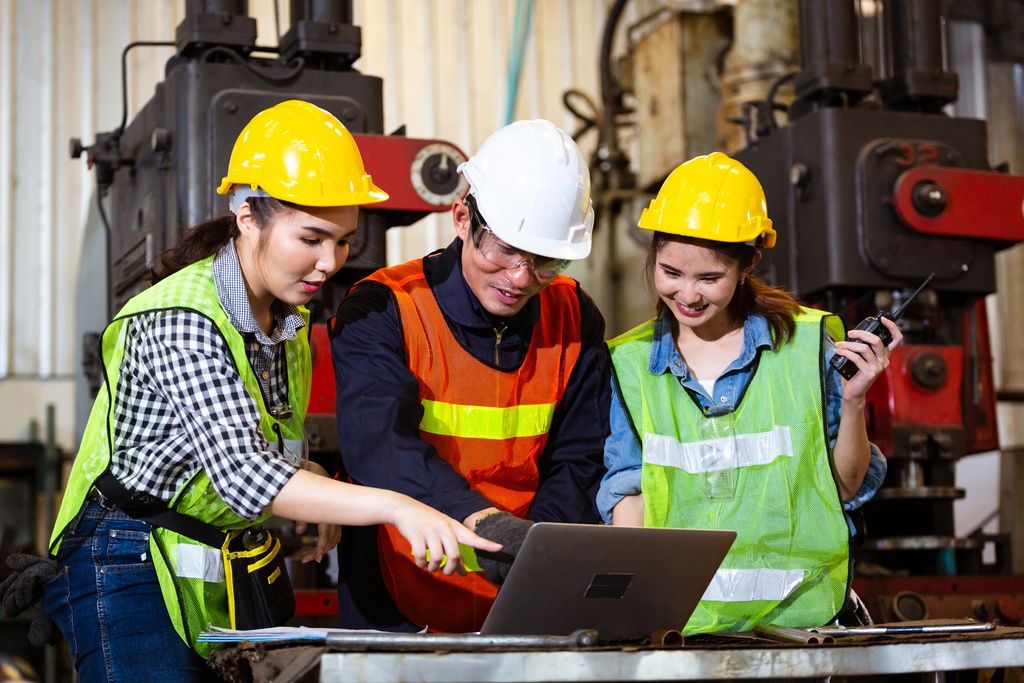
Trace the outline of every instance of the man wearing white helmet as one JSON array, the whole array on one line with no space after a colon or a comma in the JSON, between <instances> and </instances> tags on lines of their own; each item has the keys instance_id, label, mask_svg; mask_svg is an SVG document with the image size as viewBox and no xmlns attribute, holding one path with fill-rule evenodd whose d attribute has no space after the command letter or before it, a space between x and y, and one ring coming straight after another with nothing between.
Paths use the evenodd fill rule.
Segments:
<instances>
[{"instance_id":1,"label":"man wearing white helmet","mask_svg":"<svg viewBox=\"0 0 1024 683\"><path fill-rule=\"evenodd\" d=\"M416 569L404 541L386 529L347 529L339 547L339 616L344 627L451 632L478 631L527 527L535 521L599 522L594 499L603 471L603 444L609 432L609 366L602 315L576 281L561 274L571 262L589 255L593 222L589 169L572 137L545 120L518 121L495 132L472 158L458 169L470 183L468 196L451 207L456 239L445 249L398 266L382 269L354 286L338 309L332 343L338 390L339 432L344 467L354 482L403 492L457 519L486 538L502 539L507 556L478 556L483 571L438 579ZM366 561L374 547L379 561Z\"/></svg>"}]
</instances>

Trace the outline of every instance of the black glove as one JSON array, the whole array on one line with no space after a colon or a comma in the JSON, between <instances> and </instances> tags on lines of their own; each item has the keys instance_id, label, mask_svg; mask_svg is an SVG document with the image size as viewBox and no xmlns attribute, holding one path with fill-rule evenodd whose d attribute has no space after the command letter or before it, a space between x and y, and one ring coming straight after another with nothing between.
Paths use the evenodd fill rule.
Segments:
<instances>
[{"instance_id":1,"label":"black glove","mask_svg":"<svg viewBox=\"0 0 1024 683\"><path fill-rule=\"evenodd\" d=\"M477 550L476 553L479 564L488 580L499 586L503 584L515 558L521 548L526 535L533 522L519 518L507 512L496 512L485 517L476 524L475 533L484 538L502 544L503 550L495 553Z\"/></svg>"},{"instance_id":2,"label":"black glove","mask_svg":"<svg viewBox=\"0 0 1024 683\"><path fill-rule=\"evenodd\" d=\"M39 602L43 594L43 585L57 575L56 562L43 558L21 553L9 556L5 563L14 572L0 584L0 602L2 602L5 617L12 618L17 616ZM57 634L53 622L47 617L41 605L37 605L29 630L29 641L33 646L41 647L46 644L56 644Z\"/></svg>"}]
</instances>

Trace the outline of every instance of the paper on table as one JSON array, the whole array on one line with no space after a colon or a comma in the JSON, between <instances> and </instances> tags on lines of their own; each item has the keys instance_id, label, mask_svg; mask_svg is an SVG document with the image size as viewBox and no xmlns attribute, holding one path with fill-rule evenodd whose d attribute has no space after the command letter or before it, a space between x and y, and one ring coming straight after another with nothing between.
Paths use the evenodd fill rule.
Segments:
<instances>
[{"instance_id":1,"label":"paper on table","mask_svg":"<svg viewBox=\"0 0 1024 683\"><path fill-rule=\"evenodd\" d=\"M293 627L278 627L248 630L236 630L213 626L208 626L207 630L197 636L197 642L214 642L269 641L310 640L325 640L329 633L348 634L389 633L384 631L370 630L361 630L334 628L316 628L303 626Z\"/></svg>"}]
</instances>

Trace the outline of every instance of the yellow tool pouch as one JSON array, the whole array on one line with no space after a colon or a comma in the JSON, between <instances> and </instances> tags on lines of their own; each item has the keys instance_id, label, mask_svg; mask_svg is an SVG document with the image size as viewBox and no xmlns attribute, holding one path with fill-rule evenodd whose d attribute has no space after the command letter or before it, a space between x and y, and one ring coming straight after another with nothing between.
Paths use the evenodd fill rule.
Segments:
<instances>
[{"instance_id":1,"label":"yellow tool pouch","mask_svg":"<svg viewBox=\"0 0 1024 683\"><path fill-rule=\"evenodd\" d=\"M222 548L226 580L231 628L242 630L268 628L282 625L295 614L295 599L280 541L261 526L228 532Z\"/></svg>"}]
</instances>

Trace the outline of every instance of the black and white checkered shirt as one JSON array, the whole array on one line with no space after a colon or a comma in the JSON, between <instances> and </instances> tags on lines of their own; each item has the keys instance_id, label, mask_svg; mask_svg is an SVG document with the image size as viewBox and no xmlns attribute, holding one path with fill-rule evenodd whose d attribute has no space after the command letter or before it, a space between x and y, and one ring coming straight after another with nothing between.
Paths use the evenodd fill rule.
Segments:
<instances>
[{"instance_id":1,"label":"black and white checkered shirt","mask_svg":"<svg viewBox=\"0 0 1024 683\"><path fill-rule=\"evenodd\" d=\"M242 378L236 370L227 344L211 320L194 311L175 310L144 313L127 322L125 351L114 399L115 429L111 470L129 490L148 493L163 500L170 500L197 470L203 467L218 494L236 514L249 519L257 517L276 496L297 468L270 447L258 428L261 418L258 405L246 391ZM276 302L273 334L265 335L252 314L233 241L216 256L212 268L219 299L233 325L243 334L250 363L260 382L267 406L287 404L287 376L283 342L294 338L304 323L296 307Z\"/></svg>"}]
</instances>

